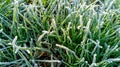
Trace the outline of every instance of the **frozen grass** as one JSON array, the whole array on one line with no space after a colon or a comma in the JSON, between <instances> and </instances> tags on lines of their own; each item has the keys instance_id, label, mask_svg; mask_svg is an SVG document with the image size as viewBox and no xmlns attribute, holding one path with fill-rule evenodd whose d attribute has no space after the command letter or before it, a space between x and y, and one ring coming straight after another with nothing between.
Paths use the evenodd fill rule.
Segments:
<instances>
[{"instance_id":1,"label":"frozen grass","mask_svg":"<svg viewBox=\"0 0 120 67\"><path fill-rule=\"evenodd\" d=\"M3 67L39 67L41 66L46 67L115 67L120 66L120 4L119 6L120 1L118 0L30 0L32 1L26 0L28 1L20 0L0 0L0 66Z\"/></svg>"}]
</instances>

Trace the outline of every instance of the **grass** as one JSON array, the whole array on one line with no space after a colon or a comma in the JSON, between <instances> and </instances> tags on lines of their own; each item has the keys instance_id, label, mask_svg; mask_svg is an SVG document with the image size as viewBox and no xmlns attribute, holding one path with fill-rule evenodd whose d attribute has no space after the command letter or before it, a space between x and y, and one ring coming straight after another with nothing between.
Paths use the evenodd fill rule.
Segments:
<instances>
[{"instance_id":1,"label":"grass","mask_svg":"<svg viewBox=\"0 0 120 67\"><path fill-rule=\"evenodd\" d=\"M120 14L119 10L120 10L119 0L13 0L15 1L7 0L0 0L0 67L7 67L5 66L14 67L37 67L41 66L46 67L119 67L120 65Z\"/></svg>"}]
</instances>

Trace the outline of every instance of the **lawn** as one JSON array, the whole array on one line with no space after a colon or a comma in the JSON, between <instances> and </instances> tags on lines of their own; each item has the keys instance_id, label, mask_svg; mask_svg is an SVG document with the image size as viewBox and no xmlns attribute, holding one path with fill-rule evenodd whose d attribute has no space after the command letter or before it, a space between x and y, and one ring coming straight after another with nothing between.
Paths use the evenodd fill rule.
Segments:
<instances>
[{"instance_id":1,"label":"lawn","mask_svg":"<svg viewBox=\"0 0 120 67\"><path fill-rule=\"evenodd\" d=\"M120 4L120 0L0 0L0 67L120 67Z\"/></svg>"}]
</instances>

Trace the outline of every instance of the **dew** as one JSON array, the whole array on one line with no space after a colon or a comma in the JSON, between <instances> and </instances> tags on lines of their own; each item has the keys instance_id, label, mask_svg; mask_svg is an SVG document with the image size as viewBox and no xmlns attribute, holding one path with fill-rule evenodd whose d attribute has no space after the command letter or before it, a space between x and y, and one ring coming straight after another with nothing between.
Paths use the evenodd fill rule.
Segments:
<instances>
[{"instance_id":1,"label":"dew","mask_svg":"<svg viewBox=\"0 0 120 67\"><path fill-rule=\"evenodd\" d=\"M3 32L3 28L2 30L1 28L0 33Z\"/></svg>"},{"instance_id":2,"label":"dew","mask_svg":"<svg viewBox=\"0 0 120 67\"><path fill-rule=\"evenodd\" d=\"M29 53L30 55L30 51L29 50L25 50Z\"/></svg>"},{"instance_id":3,"label":"dew","mask_svg":"<svg viewBox=\"0 0 120 67\"><path fill-rule=\"evenodd\" d=\"M86 64L88 64L88 61L85 61Z\"/></svg>"},{"instance_id":4,"label":"dew","mask_svg":"<svg viewBox=\"0 0 120 67\"><path fill-rule=\"evenodd\" d=\"M78 26L77 29L79 30L81 26Z\"/></svg>"},{"instance_id":5,"label":"dew","mask_svg":"<svg viewBox=\"0 0 120 67\"><path fill-rule=\"evenodd\" d=\"M120 33L120 28L118 28L118 33Z\"/></svg>"},{"instance_id":6,"label":"dew","mask_svg":"<svg viewBox=\"0 0 120 67\"><path fill-rule=\"evenodd\" d=\"M112 61L110 60L108 60L108 63L112 63Z\"/></svg>"},{"instance_id":7,"label":"dew","mask_svg":"<svg viewBox=\"0 0 120 67\"><path fill-rule=\"evenodd\" d=\"M18 5L18 0L15 0L14 4L17 5Z\"/></svg>"},{"instance_id":8,"label":"dew","mask_svg":"<svg viewBox=\"0 0 120 67\"><path fill-rule=\"evenodd\" d=\"M93 63L93 66L97 66L97 64L95 63Z\"/></svg>"},{"instance_id":9,"label":"dew","mask_svg":"<svg viewBox=\"0 0 120 67\"><path fill-rule=\"evenodd\" d=\"M117 48L116 51L119 51Z\"/></svg>"},{"instance_id":10,"label":"dew","mask_svg":"<svg viewBox=\"0 0 120 67\"><path fill-rule=\"evenodd\" d=\"M50 33L48 31L44 30L41 32L46 33Z\"/></svg>"}]
</instances>

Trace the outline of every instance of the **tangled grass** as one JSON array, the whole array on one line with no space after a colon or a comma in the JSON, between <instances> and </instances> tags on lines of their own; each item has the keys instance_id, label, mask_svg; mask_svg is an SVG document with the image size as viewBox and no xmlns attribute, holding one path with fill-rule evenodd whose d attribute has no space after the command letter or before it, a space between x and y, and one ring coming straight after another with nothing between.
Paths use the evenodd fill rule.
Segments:
<instances>
[{"instance_id":1,"label":"tangled grass","mask_svg":"<svg viewBox=\"0 0 120 67\"><path fill-rule=\"evenodd\" d=\"M9 66L10 67L41 67L39 66L48 67L119 67L120 65L120 4L119 6L120 1L118 0L15 0L13 1L9 0L0 0L0 66L3 67Z\"/></svg>"}]
</instances>

